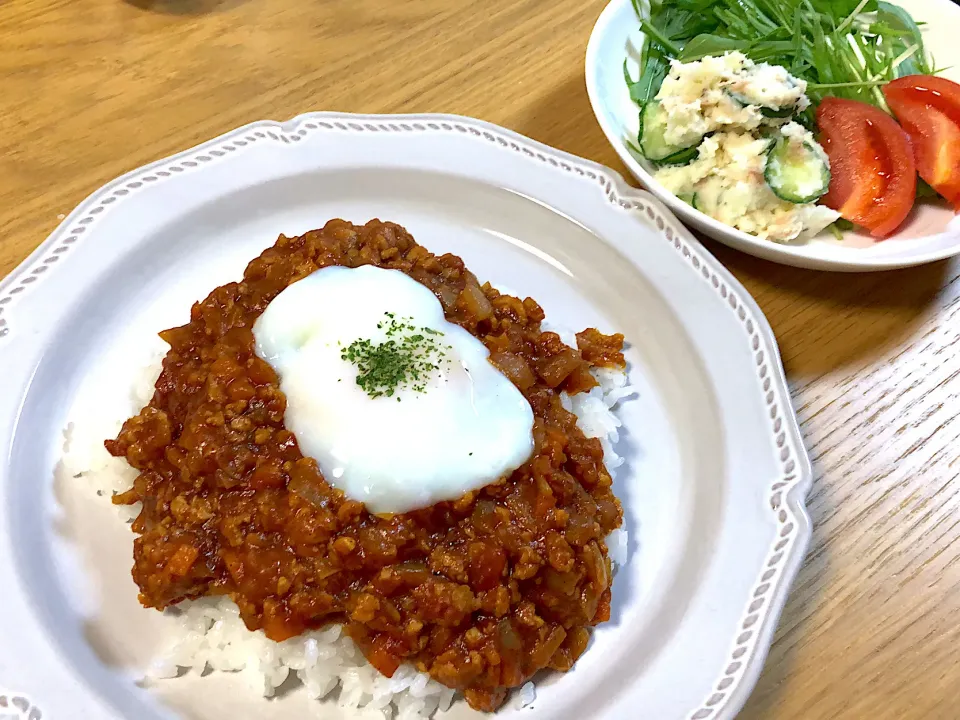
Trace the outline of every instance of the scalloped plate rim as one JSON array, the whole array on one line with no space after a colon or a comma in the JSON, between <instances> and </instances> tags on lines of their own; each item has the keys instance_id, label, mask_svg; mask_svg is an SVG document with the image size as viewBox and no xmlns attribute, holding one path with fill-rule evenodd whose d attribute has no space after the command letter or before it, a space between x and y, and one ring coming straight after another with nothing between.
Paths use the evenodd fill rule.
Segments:
<instances>
[{"instance_id":1,"label":"scalloped plate rim","mask_svg":"<svg viewBox=\"0 0 960 720\"><path fill-rule=\"evenodd\" d=\"M668 220L673 220L676 237L696 252L704 266L720 277L740 303L748 308L768 355L767 362L772 370L773 389L783 405L784 428L796 452L796 468L783 497L783 505L790 509L796 524L794 541L789 553L785 554L770 602L766 605L742 674L718 703L711 703L705 698L700 710L691 709L692 718L733 718L742 707L760 675L781 612L806 553L812 534L812 525L805 502L813 481L812 468L793 409L783 367L773 332L759 307L742 285L681 225L661 201L646 191L632 187L616 172L604 166L548 146L515 132L484 121L450 114L421 114L379 115L330 112L309 112L285 121L264 120L252 122L197 145L129 171L95 190L64 218L53 232L9 274L0 281L0 302L13 297L12 288L30 289L21 284L61 242L80 217L116 188L155 169L195 155L235 137L260 129L290 134L310 121L358 123L449 123L480 128L494 135L520 142L564 163L590 169L609 180L614 197L622 202L633 199L654 207ZM0 330L9 330L2 313L12 306L0 304ZM5 690L0 677L0 695L14 697L17 688ZM4 338L0 334L0 356L14 338Z\"/></svg>"}]
</instances>

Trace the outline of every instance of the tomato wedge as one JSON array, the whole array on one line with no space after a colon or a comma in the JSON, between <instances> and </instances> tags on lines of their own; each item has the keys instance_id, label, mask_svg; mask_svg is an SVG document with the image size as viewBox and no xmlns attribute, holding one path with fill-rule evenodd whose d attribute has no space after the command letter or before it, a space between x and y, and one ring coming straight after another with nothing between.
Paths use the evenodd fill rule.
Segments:
<instances>
[{"instance_id":1,"label":"tomato wedge","mask_svg":"<svg viewBox=\"0 0 960 720\"><path fill-rule=\"evenodd\" d=\"M947 115L952 121L960 125L960 84L943 77L924 75L911 75L895 79L883 86L883 92L888 101L892 98L896 101L903 100L917 101L935 108Z\"/></svg>"},{"instance_id":2,"label":"tomato wedge","mask_svg":"<svg viewBox=\"0 0 960 720\"><path fill-rule=\"evenodd\" d=\"M944 78L918 75L899 78L884 86L883 91L888 104L911 139L918 171L921 177L960 211L960 85Z\"/></svg>"},{"instance_id":3,"label":"tomato wedge","mask_svg":"<svg viewBox=\"0 0 960 720\"><path fill-rule=\"evenodd\" d=\"M829 158L831 166L831 180L828 192L822 199L823 203L839 212L846 219L868 229L876 237L885 237L894 231L904 220L914 205L916 186L916 165L908 136L893 118L878 108L858 101L829 97L823 100L817 108L816 119L820 132L820 140Z\"/></svg>"}]
</instances>

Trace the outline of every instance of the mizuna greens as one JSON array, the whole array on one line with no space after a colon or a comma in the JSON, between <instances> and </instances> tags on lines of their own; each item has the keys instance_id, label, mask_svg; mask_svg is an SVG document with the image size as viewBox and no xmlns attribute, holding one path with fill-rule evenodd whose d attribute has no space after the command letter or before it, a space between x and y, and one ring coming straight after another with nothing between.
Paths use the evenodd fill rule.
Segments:
<instances>
[{"instance_id":1,"label":"mizuna greens","mask_svg":"<svg viewBox=\"0 0 960 720\"><path fill-rule=\"evenodd\" d=\"M784 66L793 76L807 80L811 108L799 119L812 128L814 108L824 96L836 96L869 103L888 110L879 86L902 75L933 73L917 24L903 8L880 0L653 0L648 14L639 0L632 0L647 40L642 51L639 79L632 79L624 63L624 72L632 100L643 106L656 95L673 59L687 62L737 49L753 60Z\"/></svg>"}]
</instances>

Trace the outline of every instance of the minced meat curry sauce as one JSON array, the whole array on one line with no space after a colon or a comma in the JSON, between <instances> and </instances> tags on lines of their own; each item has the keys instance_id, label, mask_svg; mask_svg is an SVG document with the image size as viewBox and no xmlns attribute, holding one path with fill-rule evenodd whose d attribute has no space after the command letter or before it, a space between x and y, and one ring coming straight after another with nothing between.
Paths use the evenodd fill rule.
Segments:
<instances>
[{"instance_id":1,"label":"minced meat curry sauce","mask_svg":"<svg viewBox=\"0 0 960 720\"><path fill-rule=\"evenodd\" d=\"M577 335L579 349L566 346L555 333L540 331L544 313L535 300L510 297L477 282L458 256L433 256L398 225L373 220L362 227L334 219L322 229L280 240L248 265L242 281L221 286L192 308L189 324L160 333L169 346L153 398L105 447L140 471L132 489L114 498L117 504L143 503L135 523L133 576L144 606L161 609L192 597L226 595L235 601L246 626L279 641L330 623L339 623L380 673L390 676L405 661L447 686L461 690L473 708L490 711L501 705L509 688L519 686L542 668L568 671L587 646L590 627L609 619L611 570L604 538L622 523L622 508L612 491L599 440L585 437L561 402L560 392L577 393L595 385L591 366L623 366L622 335L606 336L591 328ZM480 339L491 352L490 360L524 393L534 413L534 455L515 472L459 499L403 514L376 516L326 483L313 459L302 456L294 435L284 427L285 398L274 370L254 353L253 323L286 286L324 266L368 264L399 270L433 290L448 318ZM370 437L370 452L377 452L377 437Z\"/></svg>"}]
</instances>

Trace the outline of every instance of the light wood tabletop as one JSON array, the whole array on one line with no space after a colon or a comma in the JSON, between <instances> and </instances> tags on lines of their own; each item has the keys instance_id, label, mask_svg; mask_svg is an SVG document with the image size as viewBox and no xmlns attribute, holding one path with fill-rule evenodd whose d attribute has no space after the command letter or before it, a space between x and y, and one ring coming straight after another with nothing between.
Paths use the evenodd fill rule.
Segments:
<instances>
[{"instance_id":1,"label":"light wood tabletop","mask_svg":"<svg viewBox=\"0 0 960 720\"><path fill-rule=\"evenodd\" d=\"M0 4L0 276L13 269L85 195L122 173L259 118L286 119L307 110L458 113L484 119L625 172L593 119L584 86L583 63L587 38L605 0L322 0L19 0ZM816 476L809 504L815 527L813 544L786 609L762 678L741 716L747 720L957 719L960 715L960 465L957 440L960 429L960 265L954 261L882 274L838 275L777 266L708 244L757 299L777 335Z\"/></svg>"}]
</instances>

